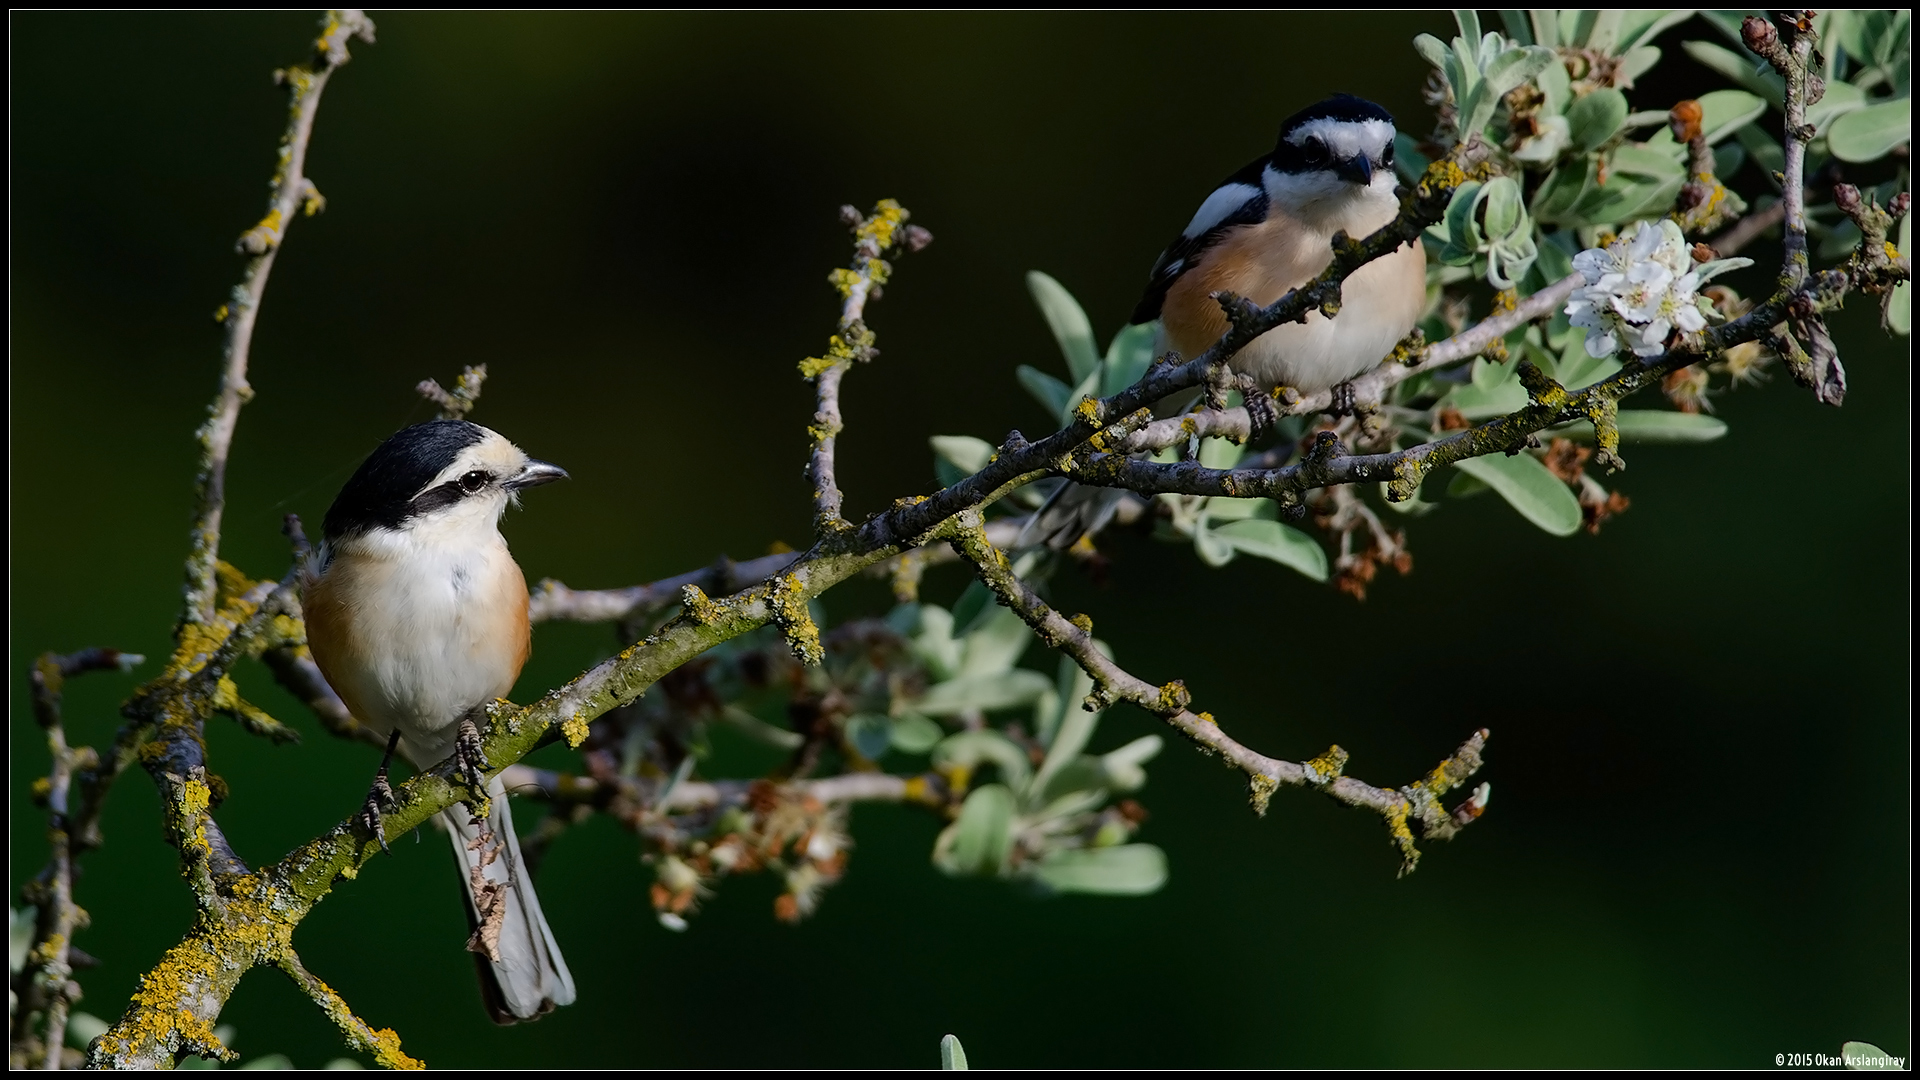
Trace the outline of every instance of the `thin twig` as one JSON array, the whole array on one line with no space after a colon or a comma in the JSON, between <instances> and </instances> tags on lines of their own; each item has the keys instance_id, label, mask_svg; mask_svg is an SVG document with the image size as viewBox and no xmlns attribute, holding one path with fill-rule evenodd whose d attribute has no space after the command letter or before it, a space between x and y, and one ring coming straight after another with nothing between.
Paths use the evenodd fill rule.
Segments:
<instances>
[{"instance_id":1,"label":"thin twig","mask_svg":"<svg viewBox=\"0 0 1920 1080\"><path fill-rule=\"evenodd\" d=\"M145 660L140 655L93 647L68 655L42 654L30 671L34 716L47 735L51 764L43 799L50 813L48 836L50 851L47 866L23 888L23 899L36 909L36 925L26 965L12 980L19 1003L12 1016L11 1046L32 1046L31 1018L43 1015L41 1068L62 1069L68 1010L80 991L73 981L73 937L84 918L72 895L77 856L87 846L78 838L69 805L75 775L98 767L98 754L90 747L70 748L66 737L62 707L65 680L91 671L127 671Z\"/></svg>"},{"instance_id":2,"label":"thin twig","mask_svg":"<svg viewBox=\"0 0 1920 1080\"><path fill-rule=\"evenodd\" d=\"M266 284L286 230L300 211L311 217L324 207L324 200L303 169L319 100L333 71L349 60L348 39L374 40L374 24L356 9L327 12L311 64L297 65L276 73L276 79L289 87L291 99L288 127L282 138L268 210L260 222L241 236L236 248L252 256L230 301L216 313L226 327L225 370L206 422L199 429L201 457L196 484L196 514L186 572L186 622L203 624L213 618L216 592L215 572L224 504L224 476L240 408L254 394L246 376L251 342Z\"/></svg>"},{"instance_id":3,"label":"thin twig","mask_svg":"<svg viewBox=\"0 0 1920 1080\"><path fill-rule=\"evenodd\" d=\"M1091 621L1084 616L1069 620L1053 609L1013 573L1007 557L986 541L976 511L961 514L950 543L1005 606L1016 612L1045 644L1070 656L1095 683L1086 708L1104 708L1118 701L1128 701L1163 719L1205 752L1218 754L1249 777L1251 804L1263 816L1272 792L1279 786L1311 786L1344 803L1376 811L1388 821L1390 832L1403 857L1402 873L1413 870L1420 856L1406 823L1410 816L1420 822L1426 839L1448 839L1478 813L1469 813L1463 821L1441 807L1440 798L1480 768L1482 748L1490 733L1483 729L1471 736L1455 753L1421 781L1399 790L1380 789L1343 775L1347 754L1336 745L1320 757L1303 763L1268 758L1228 737L1210 714L1189 711L1190 694L1179 680L1158 686L1132 675L1099 650L1093 638Z\"/></svg>"}]
</instances>

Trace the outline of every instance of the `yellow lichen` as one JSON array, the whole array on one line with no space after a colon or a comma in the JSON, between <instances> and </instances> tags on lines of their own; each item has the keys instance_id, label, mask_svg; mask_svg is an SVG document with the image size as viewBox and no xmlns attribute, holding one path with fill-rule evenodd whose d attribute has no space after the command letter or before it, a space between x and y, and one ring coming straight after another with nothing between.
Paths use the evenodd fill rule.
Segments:
<instances>
[{"instance_id":1,"label":"yellow lichen","mask_svg":"<svg viewBox=\"0 0 1920 1080\"><path fill-rule=\"evenodd\" d=\"M1083 613L1074 616L1068 621L1083 632L1089 634L1093 633L1093 623L1090 617Z\"/></svg>"},{"instance_id":2,"label":"yellow lichen","mask_svg":"<svg viewBox=\"0 0 1920 1080\"><path fill-rule=\"evenodd\" d=\"M1275 780L1261 773L1254 773L1249 776L1250 794L1250 803L1257 816L1264 817L1271 797L1278 785Z\"/></svg>"},{"instance_id":3,"label":"yellow lichen","mask_svg":"<svg viewBox=\"0 0 1920 1080\"><path fill-rule=\"evenodd\" d=\"M587 720L577 715L568 718L561 723L561 730L570 748L576 749L584 742L589 730L589 724Z\"/></svg>"}]
</instances>

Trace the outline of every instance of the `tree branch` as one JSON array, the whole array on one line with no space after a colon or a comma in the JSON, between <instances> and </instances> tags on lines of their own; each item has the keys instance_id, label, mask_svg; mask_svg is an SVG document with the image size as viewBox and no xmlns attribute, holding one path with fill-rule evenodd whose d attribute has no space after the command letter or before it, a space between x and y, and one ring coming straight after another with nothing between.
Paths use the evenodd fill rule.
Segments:
<instances>
[{"instance_id":1,"label":"tree branch","mask_svg":"<svg viewBox=\"0 0 1920 1080\"><path fill-rule=\"evenodd\" d=\"M1069 619L1056 612L1016 575L1003 553L987 541L976 510L961 514L949 543L1004 605L1018 614L1045 644L1070 656L1094 682L1095 690L1084 705L1091 711L1125 700L1163 719L1207 754L1221 756L1249 777L1251 805L1263 817L1272 793L1280 786L1311 786L1346 804L1370 809L1386 818L1392 839L1403 855L1402 875L1415 868L1420 855L1407 824L1410 817L1420 822L1425 839L1447 839L1480 814L1486 802L1487 785L1454 814L1443 810L1439 799L1478 770L1488 731L1481 729L1424 779L1397 791L1376 788L1342 774L1348 754L1336 745L1309 762L1299 763L1266 757L1229 738L1210 714L1189 711L1190 695L1180 680L1156 686L1129 673L1095 647L1091 620L1084 615Z\"/></svg>"},{"instance_id":2,"label":"tree branch","mask_svg":"<svg viewBox=\"0 0 1920 1080\"><path fill-rule=\"evenodd\" d=\"M215 573L224 503L225 470L241 406L253 395L247 377L251 339L268 279L286 229L301 210L310 217L324 208L324 200L303 169L319 99L334 70L349 60L348 39L356 37L370 44L374 39L374 24L356 9L328 11L311 62L276 72L276 80L290 88L290 108L266 215L239 239L237 249L252 256L230 301L215 313L226 326L225 369L206 421L198 431L202 454L196 484L196 514L186 572L186 622L200 624L212 620L216 601Z\"/></svg>"}]
</instances>

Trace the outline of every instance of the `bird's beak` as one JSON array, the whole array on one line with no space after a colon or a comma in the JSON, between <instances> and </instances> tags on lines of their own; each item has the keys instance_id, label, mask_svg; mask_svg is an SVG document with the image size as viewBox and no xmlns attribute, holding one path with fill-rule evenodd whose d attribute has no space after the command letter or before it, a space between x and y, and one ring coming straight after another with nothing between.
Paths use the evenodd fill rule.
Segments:
<instances>
[{"instance_id":1,"label":"bird's beak","mask_svg":"<svg viewBox=\"0 0 1920 1080\"><path fill-rule=\"evenodd\" d=\"M1370 186L1373 175L1373 166L1369 158L1364 152L1351 158L1339 161L1336 165L1336 174L1344 179L1362 186Z\"/></svg>"},{"instance_id":2,"label":"bird's beak","mask_svg":"<svg viewBox=\"0 0 1920 1080\"><path fill-rule=\"evenodd\" d=\"M503 486L510 491L541 485L557 480L569 478L569 474L559 466L543 461L530 459L519 472L505 481Z\"/></svg>"}]
</instances>

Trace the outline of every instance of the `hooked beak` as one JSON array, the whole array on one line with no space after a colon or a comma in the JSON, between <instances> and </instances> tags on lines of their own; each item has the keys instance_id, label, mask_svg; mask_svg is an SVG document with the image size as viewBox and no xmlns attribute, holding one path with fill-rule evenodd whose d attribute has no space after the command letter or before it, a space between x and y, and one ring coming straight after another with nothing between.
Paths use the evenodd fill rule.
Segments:
<instances>
[{"instance_id":1,"label":"hooked beak","mask_svg":"<svg viewBox=\"0 0 1920 1080\"><path fill-rule=\"evenodd\" d=\"M530 459L518 473L504 481L503 485L509 492L544 484L557 480L569 478L569 474L559 466L543 461Z\"/></svg>"},{"instance_id":2,"label":"hooked beak","mask_svg":"<svg viewBox=\"0 0 1920 1080\"><path fill-rule=\"evenodd\" d=\"M1338 161L1335 167L1336 176L1362 186L1370 186L1373 175L1373 166L1369 158L1364 152L1351 158Z\"/></svg>"}]
</instances>

